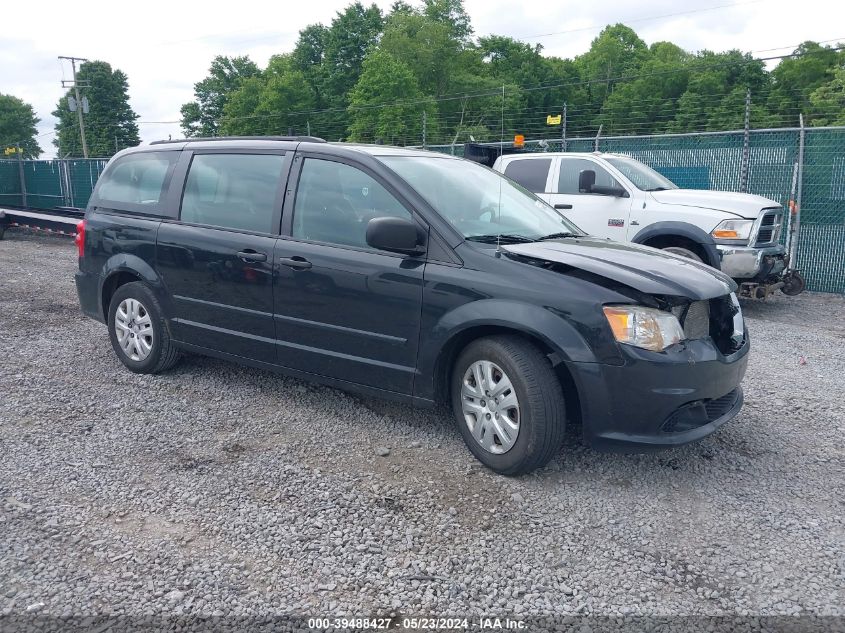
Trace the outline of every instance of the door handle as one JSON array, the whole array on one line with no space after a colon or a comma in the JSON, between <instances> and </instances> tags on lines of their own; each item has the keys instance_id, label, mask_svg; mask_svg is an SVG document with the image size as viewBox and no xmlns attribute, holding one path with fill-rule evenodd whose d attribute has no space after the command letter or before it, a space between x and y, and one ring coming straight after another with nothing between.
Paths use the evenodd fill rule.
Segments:
<instances>
[{"instance_id":1,"label":"door handle","mask_svg":"<svg viewBox=\"0 0 845 633\"><path fill-rule=\"evenodd\" d=\"M573 208L573 204L568 204L560 203L554 205L554 208L560 210L568 210Z\"/></svg>"},{"instance_id":2,"label":"door handle","mask_svg":"<svg viewBox=\"0 0 845 633\"><path fill-rule=\"evenodd\" d=\"M245 250L237 253L237 255L242 261L247 262L263 262L267 260L267 256L265 253L261 253L251 250Z\"/></svg>"},{"instance_id":3,"label":"door handle","mask_svg":"<svg viewBox=\"0 0 845 633\"><path fill-rule=\"evenodd\" d=\"M278 261L281 264L287 266L296 270L306 270L312 268L312 263L304 258L297 256L288 258L286 257L280 257Z\"/></svg>"}]
</instances>

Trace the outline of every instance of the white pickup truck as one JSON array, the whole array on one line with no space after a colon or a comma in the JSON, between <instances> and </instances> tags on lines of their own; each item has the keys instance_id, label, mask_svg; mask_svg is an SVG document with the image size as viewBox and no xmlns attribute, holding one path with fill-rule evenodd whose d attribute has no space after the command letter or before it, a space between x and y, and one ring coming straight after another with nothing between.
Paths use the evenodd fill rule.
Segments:
<instances>
[{"instance_id":1,"label":"white pickup truck","mask_svg":"<svg viewBox=\"0 0 845 633\"><path fill-rule=\"evenodd\" d=\"M682 189L645 164L624 155L608 153L524 153L499 156L492 167L535 193L589 234L652 246L707 263L734 278L740 286L740 294L749 297L764 298L779 288L787 295L797 295L805 289L804 280L797 271L789 269L788 255L779 240L785 213L779 202L755 195L730 192Z\"/></svg>"}]
</instances>

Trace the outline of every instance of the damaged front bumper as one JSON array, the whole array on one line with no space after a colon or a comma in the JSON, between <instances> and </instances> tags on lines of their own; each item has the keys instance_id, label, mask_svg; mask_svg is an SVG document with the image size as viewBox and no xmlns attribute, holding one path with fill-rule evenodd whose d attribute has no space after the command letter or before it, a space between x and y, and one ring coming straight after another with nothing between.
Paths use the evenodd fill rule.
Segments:
<instances>
[{"instance_id":1,"label":"damaged front bumper","mask_svg":"<svg viewBox=\"0 0 845 633\"><path fill-rule=\"evenodd\" d=\"M786 269L788 261L784 246L778 245L761 248L717 244L721 257L721 271L737 281L755 281L759 282L779 275Z\"/></svg>"}]
</instances>

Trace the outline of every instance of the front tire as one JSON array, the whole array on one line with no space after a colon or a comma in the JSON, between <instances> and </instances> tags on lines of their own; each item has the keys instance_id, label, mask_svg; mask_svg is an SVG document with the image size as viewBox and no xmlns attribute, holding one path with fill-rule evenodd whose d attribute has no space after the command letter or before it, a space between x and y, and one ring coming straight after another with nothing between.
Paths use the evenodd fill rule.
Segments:
<instances>
[{"instance_id":1,"label":"front tire","mask_svg":"<svg viewBox=\"0 0 845 633\"><path fill-rule=\"evenodd\" d=\"M471 343L458 357L450 377L453 414L466 444L478 460L497 473L505 475L521 475L544 466L557 452L562 444L565 428L565 408L563 390L549 360L536 346L518 336L505 335L480 339Z\"/></svg>"},{"instance_id":2,"label":"front tire","mask_svg":"<svg viewBox=\"0 0 845 633\"><path fill-rule=\"evenodd\" d=\"M171 341L170 334L160 305L150 288L144 282L133 282L118 287L110 302L108 314L108 327L111 344L120 361L132 372L145 374L155 374L171 368L179 359L179 353Z\"/></svg>"}]
</instances>

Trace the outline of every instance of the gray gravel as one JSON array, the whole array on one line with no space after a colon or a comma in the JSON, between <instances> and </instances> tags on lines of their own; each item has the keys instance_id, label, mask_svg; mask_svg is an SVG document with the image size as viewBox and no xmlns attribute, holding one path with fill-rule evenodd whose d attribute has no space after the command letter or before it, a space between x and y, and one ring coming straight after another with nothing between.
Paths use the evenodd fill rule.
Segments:
<instances>
[{"instance_id":1,"label":"gray gravel","mask_svg":"<svg viewBox=\"0 0 845 633\"><path fill-rule=\"evenodd\" d=\"M249 615L254 614L496 614L503 615L626 614L845 615L845 549L843 545L845 378L845 300L840 296L811 294L745 306L753 339L744 413L718 433L698 444L649 456L600 455L579 444L577 433L547 469L516 480L496 476L477 465L447 416L363 398L207 358L189 357L164 376L137 376L125 371L111 351L105 327L80 316L72 278L77 256L70 241L9 231L0 252L0 615L36 612L56 615L129 614Z\"/></svg>"}]
</instances>

